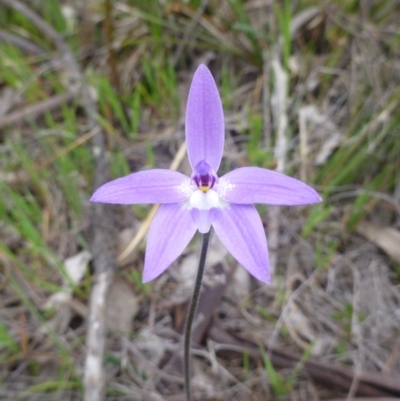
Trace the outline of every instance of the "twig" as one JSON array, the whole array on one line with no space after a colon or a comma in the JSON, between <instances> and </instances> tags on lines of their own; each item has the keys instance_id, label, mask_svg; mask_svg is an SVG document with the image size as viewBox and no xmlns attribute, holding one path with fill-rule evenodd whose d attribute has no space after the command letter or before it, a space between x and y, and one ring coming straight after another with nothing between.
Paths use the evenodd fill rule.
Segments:
<instances>
[{"instance_id":1,"label":"twig","mask_svg":"<svg viewBox=\"0 0 400 401\"><path fill-rule=\"evenodd\" d=\"M200 21L208 4L209 0L202 0L202 1L198 9L194 15L190 24L184 33L183 38L176 50L173 57L173 65L176 66L188 42L196 27Z\"/></svg>"},{"instance_id":2,"label":"twig","mask_svg":"<svg viewBox=\"0 0 400 401\"><path fill-rule=\"evenodd\" d=\"M333 363L325 362L311 358L308 360L304 360L302 366L304 371L317 382L323 383L336 390L349 391L354 378L354 371L349 367ZM363 372L358 376L359 384L355 395L374 397L400 397L399 377L395 376L389 376L379 373ZM208 332L208 338L214 341L214 348L216 352L229 351L233 353L242 353L247 352L255 361L263 361L263 356L258 346L254 343L238 336L223 330L213 323ZM274 366L278 368L287 368L294 369L303 358L299 355L276 349L270 350L269 356Z\"/></svg>"},{"instance_id":3,"label":"twig","mask_svg":"<svg viewBox=\"0 0 400 401\"><path fill-rule=\"evenodd\" d=\"M8 32L1 29L0 30L0 41L12 44L12 45L17 47L23 51L33 55L40 55L45 53L45 50L31 42L21 37L12 34Z\"/></svg>"},{"instance_id":4,"label":"twig","mask_svg":"<svg viewBox=\"0 0 400 401\"><path fill-rule=\"evenodd\" d=\"M382 397L374 398L368 397L366 398L363 397L359 398L353 398L349 401L396 401L399 399L397 398ZM348 401L347 399L343 398L338 398L336 399L330 399L325 401Z\"/></svg>"},{"instance_id":5,"label":"twig","mask_svg":"<svg viewBox=\"0 0 400 401\"><path fill-rule=\"evenodd\" d=\"M39 164L36 168L36 170L39 170L45 168L54 162L62 156L68 153L74 149L82 145L86 142L90 140L94 135L98 134L100 128L101 127L97 126L93 128L93 129L82 136L69 145L62 149L53 156L45 160Z\"/></svg>"},{"instance_id":6,"label":"twig","mask_svg":"<svg viewBox=\"0 0 400 401\"><path fill-rule=\"evenodd\" d=\"M103 227L112 227L111 212L102 203L95 203L92 210L93 232L91 251L94 256L93 260L95 271L95 282L91 296L87 338L87 351L84 376L85 394L84 401L100 401L104 399L105 378L103 368L103 364L105 329L105 311L107 294L112 281L115 268L115 260L112 250L113 238L109 230L104 230ZM61 36L39 16L33 12L24 4L18 0L0 0L4 4L21 13L47 37L51 40L61 55L61 59L72 75L80 85L82 105L88 120L88 132L97 127L97 111L95 102L91 95L88 87L84 84L83 75L73 54ZM105 151L105 140L103 132L100 128L97 134L92 137L92 148L95 164L94 186L97 188L108 180L109 166Z\"/></svg>"},{"instance_id":7,"label":"twig","mask_svg":"<svg viewBox=\"0 0 400 401\"><path fill-rule=\"evenodd\" d=\"M28 122L36 118L47 111L50 111L59 108L62 104L71 102L76 96L76 92L73 91L54 96L49 98L45 100L32 105L27 106L19 110L9 114L2 117L0 121L0 129L5 127L24 122Z\"/></svg>"}]
</instances>

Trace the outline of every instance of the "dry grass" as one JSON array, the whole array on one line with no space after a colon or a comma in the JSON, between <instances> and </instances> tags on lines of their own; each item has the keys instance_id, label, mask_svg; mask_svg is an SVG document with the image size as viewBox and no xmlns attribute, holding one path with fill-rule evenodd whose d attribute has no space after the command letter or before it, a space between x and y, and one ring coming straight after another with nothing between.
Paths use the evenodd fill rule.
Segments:
<instances>
[{"instance_id":1,"label":"dry grass","mask_svg":"<svg viewBox=\"0 0 400 401\"><path fill-rule=\"evenodd\" d=\"M106 2L64 3L64 19L58 2L26 2L56 29L73 50L99 107L99 125L104 132L113 178L148 166L169 167L184 140L183 116L188 87L195 66L202 61L209 65L218 83L224 104L227 130L222 173L237 166L253 164L273 169L280 165L288 173L315 185L324 197L324 204L310 208L259 209L268 235L275 235L275 272L272 286L261 285L235 264L215 237L209 263L204 308L212 316L193 353L193 386L198 400L322 400L367 394L359 389L362 372L374 373L383 384L388 377L400 377L399 262L395 244L384 252L357 226L364 222L399 230L400 120L398 6L395 1L322 4L303 1L292 5L291 18L277 1L211 1L205 2L149 2L140 7L132 1L114 2L110 12ZM6 400L79 400L83 398L83 376L89 299L94 277L94 266L77 263L82 276L75 284L68 277L66 260L82 251L89 251L94 229L88 199L93 189L94 164L89 141L92 135L73 80L49 41L31 24L0 2L0 21L5 32L14 35L13 44L7 44L0 30L0 118L5 121L12 112L22 112L18 123L0 125L0 189L0 398ZM182 352L180 331L192 286L199 244L195 239L174 266L150 285L141 284L144 249L143 240L118 268L107 305L109 330L106 339L104 364L107 400L183 400L181 370L169 357ZM118 207L109 205L113 223L102 228L115 238L115 261L143 225L150 207ZM304 365L315 358L327 373L331 365L354 370L354 379L347 387L336 384L337 373L324 381ZM30 115L24 108L68 92L68 101ZM289 81L283 109L279 107L280 87L273 62L277 59ZM276 150L281 117L288 119L284 132L284 157ZM287 366L272 351L303 357L303 361ZM398 389L369 396L400 396ZM49 305L59 291L67 295L63 300ZM191 174L186 159L179 166L180 171ZM23 48L14 39L25 39L30 46ZM392 243L382 234L378 243ZM77 17L68 20L69 10Z\"/></svg>"}]
</instances>

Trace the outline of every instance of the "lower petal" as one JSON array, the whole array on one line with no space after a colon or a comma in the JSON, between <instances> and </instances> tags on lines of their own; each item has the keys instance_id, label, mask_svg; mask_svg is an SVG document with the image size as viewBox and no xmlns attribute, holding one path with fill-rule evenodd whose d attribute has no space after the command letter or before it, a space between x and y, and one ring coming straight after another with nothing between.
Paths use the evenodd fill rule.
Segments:
<instances>
[{"instance_id":1,"label":"lower petal","mask_svg":"<svg viewBox=\"0 0 400 401\"><path fill-rule=\"evenodd\" d=\"M215 208L207 210L205 210L193 208L190 211L192 215L194 221L200 233L203 234L207 233L210 230L213 219Z\"/></svg>"},{"instance_id":2,"label":"lower petal","mask_svg":"<svg viewBox=\"0 0 400 401\"><path fill-rule=\"evenodd\" d=\"M256 278L265 283L270 283L270 274L267 243L263 226L259 215L255 207L251 205L246 205L230 204L229 207L221 209L215 209L215 215L212 223L216 233L233 257Z\"/></svg>"},{"instance_id":3,"label":"lower petal","mask_svg":"<svg viewBox=\"0 0 400 401\"><path fill-rule=\"evenodd\" d=\"M151 225L148 236L143 277L143 282L147 282L153 280L165 271L178 257L181 254L195 234L197 228L189 210L180 203L174 203L170 204L163 204L157 212Z\"/></svg>"}]
</instances>

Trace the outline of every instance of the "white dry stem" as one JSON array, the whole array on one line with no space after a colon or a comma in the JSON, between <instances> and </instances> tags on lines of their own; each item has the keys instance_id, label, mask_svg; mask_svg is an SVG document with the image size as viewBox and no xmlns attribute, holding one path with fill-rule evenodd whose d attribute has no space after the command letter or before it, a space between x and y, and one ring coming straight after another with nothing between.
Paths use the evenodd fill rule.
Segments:
<instances>
[{"instance_id":1,"label":"white dry stem","mask_svg":"<svg viewBox=\"0 0 400 401\"><path fill-rule=\"evenodd\" d=\"M266 48L263 52L263 83L262 81L263 89L262 107L263 109L263 138L264 144L268 149L271 144L271 129L270 106L270 93L269 89L270 81L270 53Z\"/></svg>"},{"instance_id":2,"label":"white dry stem","mask_svg":"<svg viewBox=\"0 0 400 401\"><path fill-rule=\"evenodd\" d=\"M281 63L281 50L283 46L283 37L281 36L275 49L272 54L271 67L274 73L275 83L274 91L272 95L272 113L274 120L274 127L276 134L276 139L275 156L277 163L276 171L284 173L286 162L286 157L288 142L287 134L288 118L287 114L288 82L288 75ZM269 230L268 237L270 253L269 256L270 262L271 276L274 276L277 265L277 251L279 244L279 230L280 206L270 207L268 212ZM292 20L290 26L290 32L292 38L300 28L318 16L320 12L317 7L310 7L297 14Z\"/></svg>"},{"instance_id":3,"label":"white dry stem","mask_svg":"<svg viewBox=\"0 0 400 401\"><path fill-rule=\"evenodd\" d=\"M288 120L286 106L287 108L288 77L280 61L278 52L276 52L273 57L271 64L275 78L275 86L273 95L274 105L273 110L274 122L277 140L276 139L275 157L277 161L277 171L283 173L285 169L287 146L288 141L286 135ZM280 206L270 207L268 213L269 228L268 237L270 252L269 256L270 262L271 275L273 278L277 265L278 258L279 234L279 226Z\"/></svg>"},{"instance_id":4,"label":"white dry stem","mask_svg":"<svg viewBox=\"0 0 400 401\"><path fill-rule=\"evenodd\" d=\"M273 96L276 104L274 108L275 126L277 138L275 152L275 157L277 161L277 166L276 170L279 172L284 172L286 161L287 141L286 132L288 123L287 110L288 76L281 63L277 54L275 54L272 60L272 66L275 78L275 86Z\"/></svg>"},{"instance_id":5,"label":"white dry stem","mask_svg":"<svg viewBox=\"0 0 400 401\"><path fill-rule=\"evenodd\" d=\"M105 383L104 371L102 367L103 363L103 353L105 341L105 323L104 325L106 311L105 308L106 304L105 300L107 295L111 280L107 277L110 274L107 272L103 272L97 276L97 282L93 287L90 305L90 312L88 320L88 326L91 330L88 330L86 342L87 348L84 376L85 390L85 400L89 401L94 400L99 400L99 383Z\"/></svg>"},{"instance_id":6,"label":"white dry stem","mask_svg":"<svg viewBox=\"0 0 400 401\"><path fill-rule=\"evenodd\" d=\"M309 151L308 146L308 141L307 118L307 113L308 109L305 107L314 107L312 106L308 106L300 108L299 113L299 126L300 148L300 157L301 161L300 172L300 179L303 181L307 181L308 165L308 155Z\"/></svg>"}]
</instances>

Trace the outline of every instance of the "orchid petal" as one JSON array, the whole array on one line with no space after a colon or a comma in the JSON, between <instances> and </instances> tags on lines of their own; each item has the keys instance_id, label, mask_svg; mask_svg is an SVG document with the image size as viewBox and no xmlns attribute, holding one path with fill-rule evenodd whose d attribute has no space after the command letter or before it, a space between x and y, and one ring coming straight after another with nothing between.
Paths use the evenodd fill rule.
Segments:
<instances>
[{"instance_id":1,"label":"orchid petal","mask_svg":"<svg viewBox=\"0 0 400 401\"><path fill-rule=\"evenodd\" d=\"M254 167L246 167L236 169L228 173L219 179L216 189L219 196L225 201L240 204L248 204L259 203L271 205L298 205L318 203L322 200L316 191L311 187L298 180L275 171Z\"/></svg>"},{"instance_id":2,"label":"orchid petal","mask_svg":"<svg viewBox=\"0 0 400 401\"><path fill-rule=\"evenodd\" d=\"M186 115L186 136L188 157L193 171L200 161L205 161L216 171L217 171L221 161L224 143L224 118L222 105L218 90L213 77L208 68L204 65L200 65L195 72L188 97Z\"/></svg>"},{"instance_id":3,"label":"orchid petal","mask_svg":"<svg viewBox=\"0 0 400 401\"><path fill-rule=\"evenodd\" d=\"M270 274L267 243L263 226L259 215L255 207L251 205L244 205L230 204L229 207L221 209L215 209L215 215L213 221L213 226L217 235L234 258L256 278L265 283L270 283Z\"/></svg>"},{"instance_id":4,"label":"orchid petal","mask_svg":"<svg viewBox=\"0 0 400 401\"><path fill-rule=\"evenodd\" d=\"M188 199L193 191L190 186L190 179L184 175L175 171L160 169L155 169L138 172L128 175L105 184L96 190L90 200L94 202L121 204L162 203L169 203L180 202Z\"/></svg>"},{"instance_id":5,"label":"orchid petal","mask_svg":"<svg viewBox=\"0 0 400 401\"><path fill-rule=\"evenodd\" d=\"M163 204L155 215L148 234L144 268L143 279L143 283L153 280L161 274L174 262L187 246L194 235L197 227L188 209L180 203Z\"/></svg>"},{"instance_id":6,"label":"orchid petal","mask_svg":"<svg viewBox=\"0 0 400 401\"><path fill-rule=\"evenodd\" d=\"M215 208L209 210L193 208L191 211L192 216L197 228L201 234L205 234L205 233L209 232L215 213Z\"/></svg>"}]
</instances>

